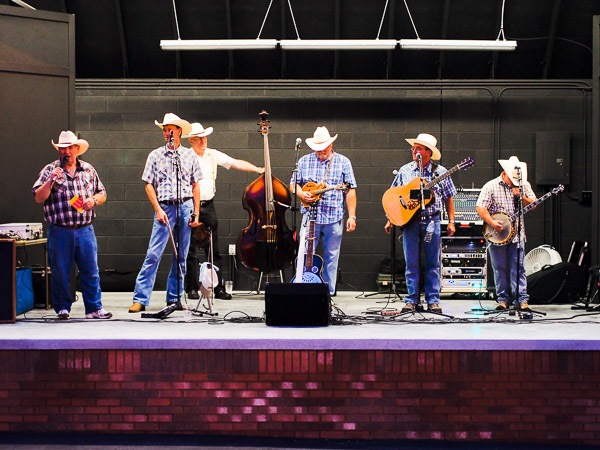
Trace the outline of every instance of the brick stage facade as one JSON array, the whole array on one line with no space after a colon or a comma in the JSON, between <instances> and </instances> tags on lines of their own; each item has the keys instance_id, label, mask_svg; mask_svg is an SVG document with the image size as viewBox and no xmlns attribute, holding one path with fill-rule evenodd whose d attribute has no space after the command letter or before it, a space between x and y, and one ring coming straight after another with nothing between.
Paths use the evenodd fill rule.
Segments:
<instances>
[{"instance_id":1,"label":"brick stage facade","mask_svg":"<svg viewBox=\"0 0 600 450\"><path fill-rule=\"evenodd\" d=\"M476 440L576 444L600 444L600 353L591 351L520 351L306 350L4 350L0 352L0 432L91 431L109 433L180 433L185 434L308 438Z\"/></svg>"}]
</instances>

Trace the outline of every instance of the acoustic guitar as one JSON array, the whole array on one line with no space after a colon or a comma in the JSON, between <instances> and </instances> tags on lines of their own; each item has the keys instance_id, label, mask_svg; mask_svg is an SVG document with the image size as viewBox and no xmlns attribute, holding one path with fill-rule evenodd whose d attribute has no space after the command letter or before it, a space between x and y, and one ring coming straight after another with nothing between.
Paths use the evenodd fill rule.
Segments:
<instances>
[{"instance_id":1,"label":"acoustic guitar","mask_svg":"<svg viewBox=\"0 0 600 450\"><path fill-rule=\"evenodd\" d=\"M422 183L424 189L430 189L457 171L462 169L466 169L474 164L474 160L470 156L441 175L433 179L426 185L422 178L418 177L414 178L409 184L390 188L384 194L382 198L383 207L388 218L392 224L399 226L405 226L411 222L420 215L421 209L421 201L417 199L411 199L410 194L411 190L419 190ZM425 208L434 201L434 195L431 191L431 196L424 200Z\"/></svg>"},{"instance_id":2,"label":"acoustic guitar","mask_svg":"<svg viewBox=\"0 0 600 450\"><path fill-rule=\"evenodd\" d=\"M294 277L291 282L294 283L324 283L322 276L322 271L324 263L323 259L321 256L313 254L314 250L316 213L317 208L314 206L310 208L310 220L306 240L307 242L303 268L301 278L297 280L298 276ZM302 259L300 255L298 259Z\"/></svg>"},{"instance_id":3,"label":"acoustic guitar","mask_svg":"<svg viewBox=\"0 0 600 450\"><path fill-rule=\"evenodd\" d=\"M503 212L497 212L491 215L493 219L501 222L502 226L502 231L497 231L487 223L484 224L483 235L486 240L492 244L498 246L506 245L512 241L516 232L515 222L518 217L519 213L518 211L510 216ZM564 185L558 185L558 186L523 208L523 214L529 212L539 204L549 198L551 195L561 193L564 189Z\"/></svg>"},{"instance_id":4,"label":"acoustic guitar","mask_svg":"<svg viewBox=\"0 0 600 450\"><path fill-rule=\"evenodd\" d=\"M317 184L313 182L307 182L301 189L306 192L310 192L316 199L316 201L320 200L323 193L333 190L340 190L347 191L350 187L350 183L347 182L339 185L327 187L325 183ZM301 199L302 204L307 208L311 206L311 204L304 201L304 199Z\"/></svg>"}]
</instances>

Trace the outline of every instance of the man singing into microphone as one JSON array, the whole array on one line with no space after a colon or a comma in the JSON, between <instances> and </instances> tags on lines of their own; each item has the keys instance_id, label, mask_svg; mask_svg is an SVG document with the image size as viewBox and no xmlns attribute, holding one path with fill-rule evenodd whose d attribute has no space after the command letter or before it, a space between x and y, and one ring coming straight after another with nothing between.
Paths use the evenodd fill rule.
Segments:
<instances>
[{"instance_id":1,"label":"man singing into microphone","mask_svg":"<svg viewBox=\"0 0 600 450\"><path fill-rule=\"evenodd\" d=\"M182 137L188 139L195 153L204 178L200 182L200 204L199 221L212 230L213 254L213 262L219 268L222 260L218 245L218 220L215 207L213 202L216 192L217 167L221 166L227 169L233 168L240 171L249 172L260 174L264 173L264 168L260 168L247 161L230 157L224 153L207 147L208 137L213 131L212 127L205 128L198 122L191 124L191 131ZM185 289L190 299L199 299L199 262L197 252L198 241L192 232L187 259L187 269L185 279ZM221 273L217 272L219 283L214 289L215 298L228 300L233 297L224 290ZM208 259L208 239L202 246Z\"/></svg>"},{"instance_id":2,"label":"man singing into microphone","mask_svg":"<svg viewBox=\"0 0 600 450\"><path fill-rule=\"evenodd\" d=\"M405 306L400 312L413 312L420 300L420 253L422 249L425 256L424 287L425 291L425 298L430 312L441 313L440 300L440 243L441 239L440 216L443 201L445 205L449 220L447 232L451 237L455 232L453 195L457 192L449 176L432 188L435 201L421 211L420 217L403 227L403 243L406 266L405 274L408 294L405 298ZM436 147L437 139L429 134L422 133L418 135L416 139L405 139L412 147L412 154L413 162L408 163L400 168L391 187L406 185L419 176L427 182L447 171L444 167L431 161L441 159L441 151ZM385 226L385 231L390 234L393 226L389 220Z\"/></svg>"},{"instance_id":3,"label":"man singing into microphone","mask_svg":"<svg viewBox=\"0 0 600 450\"><path fill-rule=\"evenodd\" d=\"M95 216L95 207L104 203L107 197L105 188L93 166L78 158L90 147L86 140L80 139L71 131L62 131L56 144L52 140L52 145L58 150L60 159L45 166L32 188L36 203L43 203L45 219L48 223L48 254L52 277L52 304L59 318L63 320L69 319L73 300L70 293L69 282L73 261L77 263L86 316L90 319L109 319L113 315L102 308L99 272L97 261L97 243L92 223Z\"/></svg>"},{"instance_id":4,"label":"man singing into microphone","mask_svg":"<svg viewBox=\"0 0 600 450\"><path fill-rule=\"evenodd\" d=\"M167 305L180 309L181 305L177 303L183 291L183 279L180 279L181 273L185 274L185 260L187 255L192 227L198 226L198 220L200 197L200 182L202 175L195 153L179 143L182 135L191 132L191 124L172 113L167 113L161 123L155 120L155 124L162 129L165 145L153 150L148 156L142 178L148 198L155 212L152 232L145 260L136 280L132 305L129 309L130 314L144 311L149 304L160 260L172 233L175 241L178 245L178 258L173 254L172 264L168 277L166 299Z\"/></svg>"}]
</instances>

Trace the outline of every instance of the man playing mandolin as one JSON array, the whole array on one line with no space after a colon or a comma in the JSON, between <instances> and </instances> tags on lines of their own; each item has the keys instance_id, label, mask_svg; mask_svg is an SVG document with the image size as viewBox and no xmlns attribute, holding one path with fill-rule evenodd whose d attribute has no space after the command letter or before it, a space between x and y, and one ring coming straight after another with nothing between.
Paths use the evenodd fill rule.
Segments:
<instances>
[{"instance_id":1,"label":"man playing mandolin","mask_svg":"<svg viewBox=\"0 0 600 450\"><path fill-rule=\"evenodd\" d=\"M439 306L440 294L440 243L441 239L440 216L443 200L447 211L449 220L447 232L450 237L455 233L453 196L457 193L450 177L447 177L440 182L432 186L431 193L434 197L433 201L417 214L416 218L404 226L403 233L403 243L406 266L405 274L408 294L405 298L405 305L400 312L414 312L419 301L420 289L420 251L423 250L425 257L424 286L425 290L425 298L430 312L441 313L443 309ZM448 170L432 161L441 159L440 150L436 147L437 139L429 134L422 133L418 135L416 139L405 139L412 147L412 153L413 161L401 167L394 180L392 187L408 185L416 178L421 177L423 181L429 181L444 174ZM385 226L385 231L390 235L393 225L389 219ZM416 188L416 194L420 194L420 190ZM418 196L414 201L419 202Z\"/></svg>"},{"instance_id":2,"label":"man playing mandolin","mask_svg":"<svg viewBox=\"0 0 600 450\"><path fill-rule=\"evenodd\" d=\"M356 227L356 182L350 160L346 157L333 150L333 142L337 139L338 135L331 137L327 128L323 126L317 128L312 138L307 138L306 143L315 152L304 156L299 160L296 193L304 205L316 203L317 212L316 217L314 249L318 246L318 242L322 238L325 267L323 275L324 281L329 284L330 295L334 295L336 289L337 271L343 228L342 222L344 214L344 199L347 206L349 215L345 227L347 232L353 232ZM348 190L345 194L341 189L333 188L323 192L320 197L312 194L310 190L302 189L309 183L313 185L324 185L328 187L350 185ZM309 208L302 206L303 220L302 227L307 228L309 220ZM290 183L290 190L294 192L293 177Z\"/></svg>"},{"instance_id":3,"label":"man playing mandolin","mask_svg":"<svg viewBox=\"0 0 600 450\"><path fill-rule=\"evenodd\" d=\"M498 160L503 170L500 176L486 183L481 190L476 206L477 212L483 220L487 224L498 233L506 232L510 237L510 227L514 225L495 219L492 215L501 212L509 216L519 212L519 185L523 190L523 205L527 206L537 199L527 179L527 163L521 162L516 156L512 156L507 160ZM493 269L498 304L495 310L505 310L515 300L519 301L521 310L530 311L528 303L527 284L523 254L525 239L525 232L524 223L521 219L520 236L515 233L511 241L502 245L489 245L488 250ZM519 271L519 278L517 286L517 266ZM518 300L515 296L518 287Z\"/></svg>"}]
</instances>

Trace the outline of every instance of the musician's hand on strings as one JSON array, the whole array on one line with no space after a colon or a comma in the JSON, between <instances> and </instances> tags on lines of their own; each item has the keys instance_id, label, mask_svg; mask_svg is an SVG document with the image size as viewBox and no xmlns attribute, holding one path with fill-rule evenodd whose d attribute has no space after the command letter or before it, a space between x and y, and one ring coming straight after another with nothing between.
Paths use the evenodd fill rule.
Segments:
<instances>
[{"instance_id":1,"label":"musician's hand on strings","mask_svg":"<svg viewBox=\"0 0 600 450\"><path fill-rule=\"evenodd\" d=\"M501 222L496 220L492 220L490 224L494 230L500 232L503 230L503 226Z\"/></svg>"},{"instance_id":2,"label":"musician's hand on strings","mask_svg":"<svg viewBox=\"0 0 600 450\"><path fill-rule=\"evenodd\" d=\"M163 209L159 209L159 210L156 214L156 220L157 220L162 223L167 224L168 222L168 217L166 213Z\"/></svg>"},{"instance_id":3,"label":"musician's hand on strings","mask_svg":"<svg viewBox=\"0 0 600 450\"><path fill-rule=\"evenodd\" d=\"M303 200L307 203L312 203L316 201L316 199L312 194L311 192L307 191L302 191L300 195Z\"/></svg>"}]
</instances>

